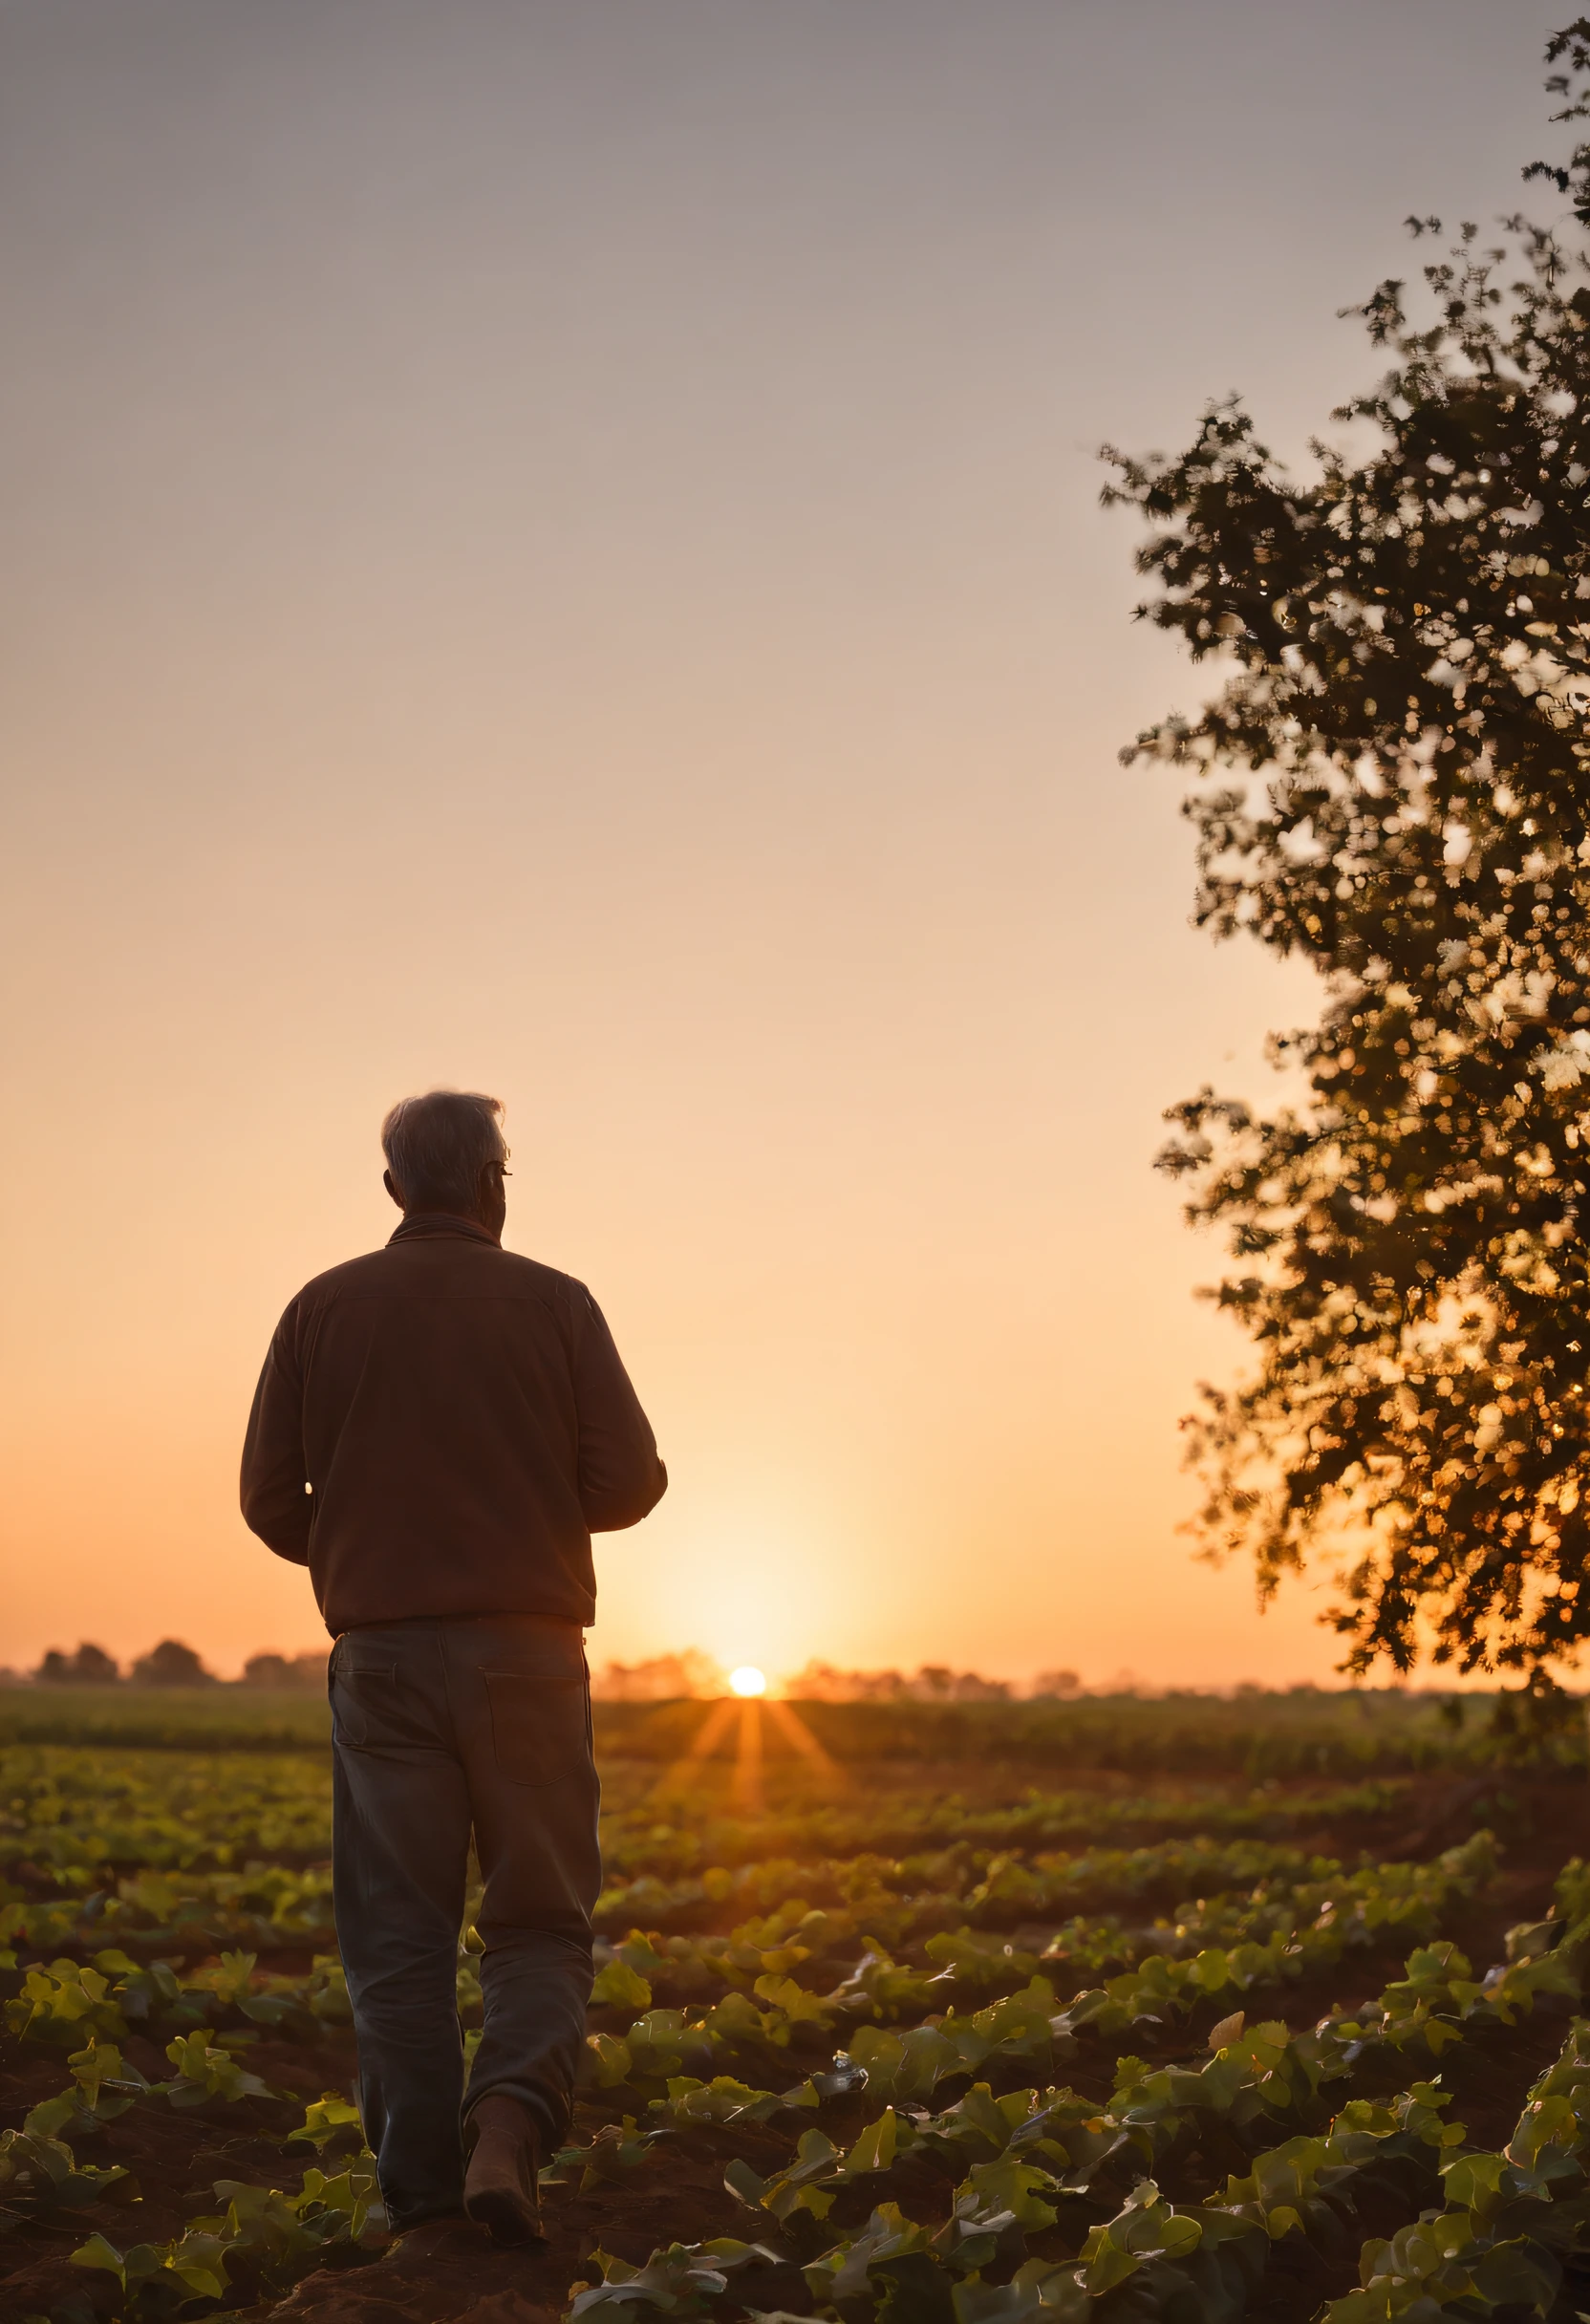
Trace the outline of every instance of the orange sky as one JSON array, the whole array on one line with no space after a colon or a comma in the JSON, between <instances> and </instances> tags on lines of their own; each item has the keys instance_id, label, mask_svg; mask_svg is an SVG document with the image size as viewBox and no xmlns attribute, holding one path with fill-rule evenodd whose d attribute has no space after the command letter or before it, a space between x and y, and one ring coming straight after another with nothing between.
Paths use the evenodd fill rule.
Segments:
<instances>
[{"instance_id":1,"label":"orange sky","mask_svg":"<svg viewBox=\"0 0 1590 2324\"><path fill-rule=\"evenodd\" d=\"M1246 1576L1190 1563L1175 1424L1200 1373L1230 1371L1240 1350L1189 1295L1211 1266L1149 1168L1163 1107L1208 1077L1260 1090L1259 1034L1308 1008L1303 980L1190 934L1188 852L1166 779L1118 772L1116 746L1194 686L1159 640L1130 626L1129 527L1097 511L1096 442L1174 443L1207 395L1244 385L1274 441L1296 447L1367 366L1338 309L1407 261L1397 224L1411 208L1484 216L1517 200L1515 165L1542 147L1538 48L1559 11L1453 0L1302 8L880 0L875 7L351 0L312 11L60 0L0 24L0 421L6 1136L3 1661L90 1636L125 1654L175 1631L225 1668L318 1635L306 1580L251 1542L234 1510L237 1443L269 1330L300 1281L389 1231L375 1131L394 1097L442 1081L500 1093L516 1159L507 1241L589 1280L613 1323L675 1478L655 1518L601 1548L600 1658L699 1645L729 1662L956 1665L1209 1683L1325 1675L1332 1656L1302 1590L1260 1625Z\"/></svg>"}]
</instances>

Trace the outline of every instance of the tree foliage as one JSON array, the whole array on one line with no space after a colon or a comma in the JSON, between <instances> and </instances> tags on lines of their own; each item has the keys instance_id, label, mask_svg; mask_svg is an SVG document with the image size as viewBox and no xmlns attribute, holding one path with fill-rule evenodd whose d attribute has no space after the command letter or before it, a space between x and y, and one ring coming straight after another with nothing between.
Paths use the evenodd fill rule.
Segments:
<instances>
[{"instance_id":1,"label":"tree foliage","mask_svg":"<svg viewBox=\"0 0 1590 2324\"><path fill-rule=\"evenodd\" d=\"M131 1676L137 1684L164 1687L208 1686L216 1683L196 1651L183 1642L168 1639L161 1642L146 1654L133 1662Z\"/></svg>"},{"instance_id":2,"label":"tree foliage","mask_svg":"<svg viewBox=\"0 0 1590 2324\"><path fill-rule=\"evenodd\" d=\"M1321 1021L1272 1043L1300 1097L1263 1115L1208 1089L1171 1110L1178 1129L1160 1164L1190 1183L1189 1217L1222 1230L1233 1263L1214 1295L1253 1337L1257 1367L1233 1390L1207 1388L1188 1430L1208 1491L1199 1527L1211 1551L1252 1553L1264 1595L1317 1551L1340 1558L1347 1668L1409 1667L1423 1646L1464 1668L1544 1667L1590 1633L1590 1285L1584 1235L1590 1146L1590 283L1581 227L1590 224L1590 142L1562 165L1531 167L1571 198L1574 215L1553 231L1515 216L1494 248L1469 224L1416 290L1387 279L1360 311L1391 369L1338 413L1363 453L1315 444L1318 477L1302 482L1278 467L1236 402L1211 409L1183 456L1114 462L1107 500L1136 507L1152 527L1137 560L1156 590L1141 613L1229 673L1199 717L1168 719L1123 755L1192 770L1200 925L1309 959L1323 979ZM1590 17L1551 42L1559 121L1589 118Z\"/></svg>"},{"instance_id":3,"label":"tree foliage","mask_svg":"<svg viewBox=\"0 0 1590 2324\"><path fill-rule=\"evenodd\" d=\"M108 1685L117 1683L120 1676L118 1664L103 1648L84 1641L72 1655L54 1647L46 1652L35 1675L41 1684Z\"/></svg>"}]
</instances>

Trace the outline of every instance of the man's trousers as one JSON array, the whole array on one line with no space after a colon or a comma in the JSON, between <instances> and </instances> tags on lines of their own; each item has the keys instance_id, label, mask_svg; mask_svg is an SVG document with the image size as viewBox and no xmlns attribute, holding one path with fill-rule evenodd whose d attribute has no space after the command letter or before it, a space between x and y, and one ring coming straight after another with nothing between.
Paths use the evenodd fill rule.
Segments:
<instances>
[{"instance_id":1,"label":"man's trousers","mask_svg":"<svg viewBox=\"0 0 1590 2324\"><path fill-rule=\"evenodd\" d=\"M547 2152L566 2135L591 1981L591 1917L601 1880L589 1687L580 1628L548 1616L400 1622L345 1631L331 1653L329 1689L333 1716L333 1903L358 2049L358 2103L390 2218L397 2228L458 2209L462 2202L463 2115L487 2095L512 2096L531 2111ZM478 1917L484 2029L465 2089L456 1983L471 1831L484 1885Z\"/></svg>"}]
</instances>

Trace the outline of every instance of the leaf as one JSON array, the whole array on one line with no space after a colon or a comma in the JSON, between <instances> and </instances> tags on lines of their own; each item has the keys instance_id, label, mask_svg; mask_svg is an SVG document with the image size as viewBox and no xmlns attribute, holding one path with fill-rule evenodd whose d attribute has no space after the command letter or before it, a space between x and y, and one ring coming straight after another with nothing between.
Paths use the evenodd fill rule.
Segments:
<instances>
[{"instance_id":1,"label":"leaf","mask_svg":"<svg viewBox=\"0 0 1590 2324\"><path fill-rule=\"evenodd\" d=\"M75 2248L68 2256L70 2264L84 2268L99 2269L114 2273L119 2283L126 2284L126 2266L123 2256L97 2230L85 2243Z\"/></svg>"},{"instance_id":2,"label":"leaf","mask_svg":"<svg viewBox=\"0 0 1590 2324\"><path fill-rule=\"evenodd\" d=\"M629 2080L634 2070L633 2058L628 2042L603 2033L586 2035L583 2079L599 2088L614 2088Z\"/></svg>"},{"instance_id":3,"label":"leaf","mask_svg":"<svg viewBox=\"0 0 1590 2324\"><path fill-rule=\"evenodd\" d=\"M774 2008L781 2010L792 2024L828 2025L831 2012L823 1998L805 1990L788 1977L763 1974L755 1980L754 1992Z\"/></svg>"},{"instance_id":4,"label":"leaf","mask_svg":"<svg viewBox=\"0 0 1590 2324\"><path fill-rule=\"evenodd\" d=\"M651 1986L646 1978L616 1956L605 1964L594 1979L591 2000L593 2006L623 2006L644 2011L651 2007L653 1995Z\"/></svg>"},{"instance_id":5,"label":"leaf","mask_svg":"<svg viewBox=\"0 0 1590 2324\"><path fill-rule=\"evenodd\" d=\"M979 2215L1008 2212L1022 2230L1033 2233L1054 2226L1058 2215L1054 2206L1042 2197L1056 2190L1056 2182L1048 2171L1006 2155L994 2162L972 2166L967 2183L976 2199Z\"/></svg>"},{"instance_id":6,"label":"leaf","mask_svg":"<svg viewBox=\"0 0 1590 2324\"><path fill-rule=\"evenodd\" d=\"M360 2121L359 2109L337 2092L327 2092L317 2100L307 2102L303 2124L287 2135L290 2142L308 2141L319 2151L342 2129L358 2127Z\"/></svg>"}]
</instances>

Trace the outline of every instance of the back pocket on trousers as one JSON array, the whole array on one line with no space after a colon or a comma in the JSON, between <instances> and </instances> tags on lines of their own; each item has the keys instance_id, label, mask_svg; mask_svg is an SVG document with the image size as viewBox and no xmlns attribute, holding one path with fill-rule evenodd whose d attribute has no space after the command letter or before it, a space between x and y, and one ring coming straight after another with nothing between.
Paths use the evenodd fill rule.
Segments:
<instances>
[{"instance_id":1,"label":"back pocket on trousers","mask_svg":"<svg viewBox=\"0 0 1590 2324\"><path fill-rule=\"evenodd\" d=\"M333 1663L329 1687L336 1741L352 1749L375 1751L422 1747L432 1740L404 1693L395 1664Z\"/></svg>"},{"instance_id":2,"label":"back pocket on trousers","mask_svg":"<svg viewBox=\"0 0 1590 2324\"><path fill-rule=\"evenodd\" d=\"M574 1775L591 1763L591 1739L588 1685L586 1678L514 1671L483 1671L489 1696L495 1761L500 1773L510 1780L524 1785L546 1785Z\"/></svg>"}]
</instances>

